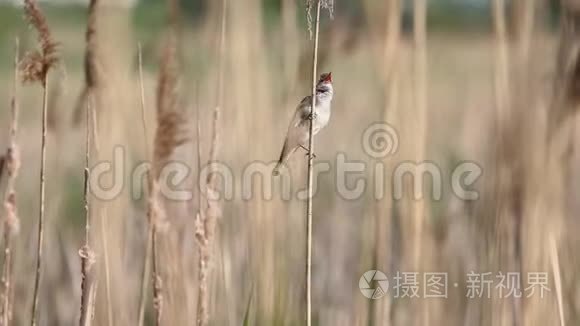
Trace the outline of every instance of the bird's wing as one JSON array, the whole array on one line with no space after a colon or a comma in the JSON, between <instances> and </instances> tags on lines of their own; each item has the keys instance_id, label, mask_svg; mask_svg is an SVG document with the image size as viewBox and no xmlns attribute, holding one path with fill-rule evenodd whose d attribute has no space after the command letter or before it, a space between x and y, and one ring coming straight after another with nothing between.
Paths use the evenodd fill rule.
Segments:
<instances>
[{"instance_id":1,"label":"bird's wing","mask_svg":"<svg viewBox=\"0 0 580 326\"><path fill-rule=\"evenodd\" d=\"M311 96L307 96L302 99L302 100L298 106L291 124L292 127L298 127L300 123L308 119L308 117L310 114L311 100Z\"/></svg>"}]
</instances>

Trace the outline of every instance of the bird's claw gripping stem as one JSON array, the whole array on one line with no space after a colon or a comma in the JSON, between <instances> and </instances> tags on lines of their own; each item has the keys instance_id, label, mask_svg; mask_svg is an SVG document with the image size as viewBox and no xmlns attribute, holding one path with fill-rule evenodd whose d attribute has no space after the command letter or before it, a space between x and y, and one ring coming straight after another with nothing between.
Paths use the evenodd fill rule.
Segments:
<instances>
[{"instance_id":1,"label":"bird's claw gripping stem","mask_svg":"<svg viewBox=\"0 0 580 326\"><path fill-rule=\"evenodd\" d=\"M300 147L304 149L307 153L306 152L305 156L309 156L310 154L310 150L304 146L300 145ZM317 157L316 154L312 153L313 158L316 158Z\"/></svg>"}]
</instances>

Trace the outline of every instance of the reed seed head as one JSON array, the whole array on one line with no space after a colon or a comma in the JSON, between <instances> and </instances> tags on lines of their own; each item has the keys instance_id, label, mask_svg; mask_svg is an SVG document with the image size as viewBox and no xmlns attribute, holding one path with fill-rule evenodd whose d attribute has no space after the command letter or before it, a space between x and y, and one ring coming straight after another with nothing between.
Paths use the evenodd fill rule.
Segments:
<instances>
[{"instance_id":1,"label":"reed seed head","mask_svg":"<svg viewBox=\"0 0 580 326\"><path fill-rule=\"evenodd\" d=\"M313 32L313 24L314 22L312 14L312 9L316 7L317 1L320 1L321 8L327 9L329 12L330 17L333 18L334 16L334 0L306 0L306 11L308 31L309 31L310 37L312 40Z\"/></svg>"},{"instance_id":2,"label":"reed seed head","mask_svg":"<svg viewBox=\"0 0 580 326\"><path fill-rule=\"evenodd\" d=\"M45 17L35 0L24 0L24 8L25 18L33 29L35 29L38 35L37 38L40 49L26 53L20 65L23 80L26 82L43 82L46 78L48 71L58 63L59 59L57 52L58 43L54 41Z\"/></svg>"},{"instance_id":3,"label":"reed seed head","mask_svg":"<svg viewBox=\"0 0 580 326\"><path fill-rule=\"evenodd\" d=\"M154 178L158 178L163 166L170 158L176 148L187 142L188 138L183 135L183 126L186 120L184 113L178 107L179 102L178 89L179 80L175 38L173 34L169 34L168 42L164 48L163 58L162 56L157 93L157 130L155 135L153 164L154 174Z\"/></svg>"}]
</instances>

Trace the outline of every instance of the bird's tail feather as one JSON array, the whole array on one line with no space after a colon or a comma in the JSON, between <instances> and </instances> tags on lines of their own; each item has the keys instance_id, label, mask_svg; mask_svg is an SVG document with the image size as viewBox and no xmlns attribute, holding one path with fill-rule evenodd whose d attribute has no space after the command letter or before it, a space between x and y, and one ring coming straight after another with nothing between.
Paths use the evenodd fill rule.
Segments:
<instances>
[{"instance_id":1,"label":"bird's tail feather","mask_svg":"<svg viewBox=\"0 0 580 326\"><path fill-rule=\"evenodd\" d=\"M278 176L280 173L279 169L280 169L281 164L279 161L273 170L272 173L273 176Z\"/></svg>"},{"instance_id":2,"label":"bird's tail feather","mask_svg":"<svg viewBox=\"0 0 580 326\"><path fill-rule=\"evenodd\" d=\"M288 144L288 140L287 139L284 143L279 159L272 173L274 176L278 176L280 173L279 169L280 169L283 164L287 161L290 156L295 150L297 148L290 148L292 147Z\"/></svg>"}]
</instances>

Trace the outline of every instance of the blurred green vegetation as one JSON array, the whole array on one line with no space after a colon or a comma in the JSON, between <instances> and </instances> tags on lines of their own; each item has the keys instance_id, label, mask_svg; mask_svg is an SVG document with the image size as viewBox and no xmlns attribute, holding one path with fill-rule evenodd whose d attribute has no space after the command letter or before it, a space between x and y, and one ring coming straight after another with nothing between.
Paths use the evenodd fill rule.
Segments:
<instances>
[{"instance_id":1,"label":"blurred green vegetation","mask_svg":"<svg viewBox=\"0 0 580 326\"><path fill-rule=\"evenodd\" d=\"M429 22L430 28L439 28L463 30L467 27L479 27L489 25L489 10L488 1L470 0L437 0L429 3ZM163 24L165 16L165 2L156 0L142 0L135 9L134 22L135 27L141 30L158 30ZM62 24L82 24L85 20L85 6L71 5L68 6L44 4L43 6L49 18L53 18ZM22 25L21 13L20 9L11 5L0 5L0 40L3 40L18 27ZM182 12L186 17L184 21L188 24L194 25L200 21L207 9L204 1L198 0L181 0ZM360 16L364 13L361 1L344 0L336 0L335 13L339 16ZM281 6L281 0L263 0L263 17L267 25L274 25L279 22ZM405 15L410 17L411 9L411 2L405 1ZM557 11L557 5L553 4L550 8L553 12ZM304 7L303 1L297 0L300 9ZM362 19L356 19L350 21L365 21Z\"/></svg>"},{"instance_id":2,"label":"blurred green vegetation","mask_svg":"<svg viewBox=\"0 0 580 326\"><path fill-rule=\"evenodd\" d=\"M458 32L470 31L490 28L490 18L488 1L472 0L436 0L429 3L429 29ZM164 24L166 14L164 1L152 0L142 0L134 10L133 23L139 38L143 39L156 36L161 31ZM7 41L25 28L20 8L5 4L0 6L0 42L5 46L0 46L0 54L4 55L8 51L12 52L12 47L6 44L13 44ZM50 21L56 21L63 25L79 26L84 24L86 17L86 7L77 5L58 5L42 4ZM351 24L364 23L364 12L361 1L343 0L335 0L335 13L337 17L345 17ZM185 16L184 23L188 26L194 26L201 21L207 9L204 1L198 0L181 0L182 12ZM270 27L277 25L280 20L281 0L262 0L264 23ZM406 26L410 26L411 20L411 2L405 1L404 13ZM557 4L552 3L550 7L552 16L557 15ZM303 1L297 0L299 11L303 12L304 5ZM306 24L303 15L299 15L300 24Z\"/></svg>"}]
</instances>

